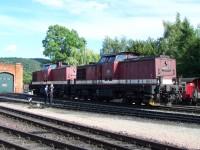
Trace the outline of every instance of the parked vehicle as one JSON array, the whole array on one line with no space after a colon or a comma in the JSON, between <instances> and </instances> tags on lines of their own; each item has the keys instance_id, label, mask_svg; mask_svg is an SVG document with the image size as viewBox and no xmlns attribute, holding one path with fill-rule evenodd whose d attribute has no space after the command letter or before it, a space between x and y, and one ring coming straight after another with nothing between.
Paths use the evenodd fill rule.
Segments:
<instances>
[{"instance_id":1,"label":"parked vehicle","mask_svg":"<svg viewBox=\"0 0 200 150\"><path fill-rule=\"evenodd\" d=\"M182 96L182 99L183 103L188 104L195 104L199 102L200 102L200 79L199 77L195 77L193 78L182 78L181 81L180 91Z\"/></svg>"},{"instance_id":2,"label":"parked vehicle","mask_svg":"<svg viewBox=\"0 0 200 150\"><path fill-rule=\"evenodd\" d=\"M79 66L65 66L59 65L55 68L48 67L48 69L44 69L33 73L33 80L30 86L34 91L35 94L43 94L42 90L46 84L53 84L54 86L55 95L60 96L67 96L72 98L76 98L88 100L104 100L109 101L113 99L122 99L124 103L135 103L139 104L144 103L146 104L151 103L167 103L176 101L180 98L180 94L176 80L176 60L164 55L159 56L155 57L149 56L140 56L137 54L129 52L123 52L118 54L106 55L102 56L99 62L91 64Z\"/></svg>"}]
</instances>

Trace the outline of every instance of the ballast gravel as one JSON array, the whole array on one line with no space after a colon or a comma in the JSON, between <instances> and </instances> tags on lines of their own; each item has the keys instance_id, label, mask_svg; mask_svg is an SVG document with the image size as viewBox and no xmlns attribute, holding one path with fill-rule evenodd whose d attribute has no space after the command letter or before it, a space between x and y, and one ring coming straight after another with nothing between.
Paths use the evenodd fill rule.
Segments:
<instances>
[{"instance_id":1,"label":"ballast gravel","mask_svg":"<svg viewBox=\"0 0 200 150\"><path fill-rule=\"evenodd\" d=\"M127 135L141 138L159 142L172 144L190 149L200 149L200 125L184 123L181 123L166 121L153 120L134 117L130 117L111 115L99 114L84 112L68 110L56 109L51 107L42 109L38 108L31 108L26 104L18 104L14 103L0 102L0 106L3 106L16 109L25 111L36 114L40 114L46 116L66 121L77 123L84 125L98 128L103 129L109 131L118 132Z\"/></svg>"}]
</instances>

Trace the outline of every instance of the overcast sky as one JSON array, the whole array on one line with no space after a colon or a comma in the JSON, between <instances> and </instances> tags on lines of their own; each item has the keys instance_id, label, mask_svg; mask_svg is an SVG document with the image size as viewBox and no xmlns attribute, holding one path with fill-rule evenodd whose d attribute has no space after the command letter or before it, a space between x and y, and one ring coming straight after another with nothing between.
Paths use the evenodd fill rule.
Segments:
<instances>
[{"instance_id":1,"label":"overcast sky","mask_svg":"<svg viewBox=\"0 0 200 150\"><path fill-rule=\"evenodd\" d=\"M49 25L58 24L77 31L80 36L84 37L87 41L87 47L99 53L100 47L101 49L103 39L107 36L113 37L125 37L133 39L145 40L150 37L155 39L163 35L163 27L162 23L164 20L174 22L177 11L181 14L181 18L187 17L190 22L195 28L200 22L200 0L1 0L0 5L0 57L23 57L27 58L40 57L44 57L42 53L43 52L42 41L44 38Z\"/></svg>"}]
</instances>

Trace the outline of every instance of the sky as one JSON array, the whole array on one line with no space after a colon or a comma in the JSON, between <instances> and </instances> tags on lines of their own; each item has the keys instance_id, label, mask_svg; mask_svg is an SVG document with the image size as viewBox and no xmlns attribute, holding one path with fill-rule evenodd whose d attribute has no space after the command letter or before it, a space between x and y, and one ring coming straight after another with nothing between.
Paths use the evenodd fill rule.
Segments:
<instances>
[{"instance_id":1,"label":"sky","mask_svg":"<svg viewBox=\"0 0 200 150\"><path fill-rule=\"evenodd\" d=\"M178 11L183 19L185 16L195 28L200 25L200 20L199 16L200 12L200 0L1 0L0 5L0 57L10 57L33 58L46 58L43 54L44 49L42 45L42 41L45 37L49 26L52 25L58 24L77 31L80 36L85 38L87 42L87 47L98 53L102 46L102 42L105 37L108 36L112 38L118 37L119 38L126 37L127 39L140 40L145 40L150 37L156 39L163 35L163 21L167 21L174 22Z\"/></svg>"}]
</instances>

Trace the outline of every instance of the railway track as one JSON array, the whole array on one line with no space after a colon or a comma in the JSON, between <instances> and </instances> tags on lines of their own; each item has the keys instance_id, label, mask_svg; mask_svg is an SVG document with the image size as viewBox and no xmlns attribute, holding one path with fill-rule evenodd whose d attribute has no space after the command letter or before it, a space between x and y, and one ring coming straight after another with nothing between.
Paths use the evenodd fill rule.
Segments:
<instances>
[{"instance_id":1,"label":"railway track","mask_svg":"<svg viewBox=\"0 0 200 150\"><path fill-rule=\"evenodd\" d=\"M178 105L166 106L162 105L158 106L147 106L129 105L118 103L105 103L95 102L95 104L102 104L108 106L115 106L124 107L126 109L138 109L153 110L162 110L166 111L179 112L195 114L200 114L200 106L194 106ZM24 99L25 99L31 95L25 94L15 94L11 93L9 94L2 94L2 96L9 97ZM74 101L68 100L60 100L56 99L58 100L54 100L55 104L63 104L74 103ZM32 96L35 101L44 101L44 98L39 97L32 95L34 96ZM89 101L84 101L77 100L77 102L89 103L90 104L93 102Z\"/></svg>"},{"instance_id":2,"label":"railway track","mask_svg":"<svg viewBox=\"0 0 200 150\"><path fill-rule=\"evenodd\" d=\"M60 142L39 136L32 134L24 132L11 128L6 127L4 126L0 126L0 143L5 147L9 149L17 149L22 150L39 149L43 150L60 149L68 149L79 150L83 150L77 146L74 146ZM2 140L6 138L6 140Z\"/></svg>"},{"instance_id":3,"label":"railway track","mask_svg":"<svg viewBox=\"0 0 200 150\"><path fill-rule=\"evenodd\" d=\"M19 150L17 149L22 150L28 150L20 145L15 144L11 141L10 143L7 139L7 141L2 139L0 139L0 149L6 150L9 149L15 149Z\"/></svg>"},{"instance_id":4,"label":"railway track","mask_svg":"<svg viewBox=\"0 0 200 150\"><path fill-rule=\"evenodd\" d=\"M133 107L116 106L105 104L100 104L90 103L78 101L68 101L54 100L55 103L52 105L50 106L57 108L72 110L76 110L83 111L99 113L111 114L118 115L130 116L146 118L164 120L180 122L193 123L200 124L200 115L183 113L175 112L169 112L157 110L148 109L138 108ZM170 107L164 107L167 109ZM34 98L37 99L37 97ZM19 100L16 101L19 102Z\"/></svg>"},{"instance_id":5,"label":"railway track","mask_svg":"<svg viewBox=\"0 0 200 150\"><path fill-rule=\"evenodd\" d=\"M0 115L2 115L13 118L22 122L28 122L28 123L46 130L48 130L48 132L54 132L54 134L59 134L59 137L63 139L67 137L73 139L74 143L76 143L76 145L83 146L83 148L88 149L106 149L125 150L144 149L148 150L149 149L162 149L166 150L170 149L175 150L183 149L185 148L180 148L172 145L164 144L146 140L127 136L120 134L101 130L93 128L75 124L68 122L60 121L53 118L46 117L33 114L22 111L17 110L4 107L0 107ZM71 146L75 146L73 145L71 144Z\"/></svg>"},{"instance_id":6,"label":"railway track","mask_svg":"<svg viewBox=\"0 0 200 150\"><path fill-rule=\"evenodd\" d=\"M174 105L172 106L156 106L156 108L154 109L161 110L165 110L169 111L182 112L196 114L200 114L200 106L192 106L178 105Z\"/></svg>"},{"instance_id":7,"label":"railway track","mask_svg":"<svg viewBox=\"0 0 200 150\"><path fill-rule=\"evenodd\" d=\"M147 118L151 119L164 120L172 121L181 122L191 123L200 124L200 115L186 114L171 112L157 111L144 109L132 108L125 108L117 106L98 105L95 104L95 105L80 103L79 102L77 103L69 104L69 103L62 105L64 104L57 104L53 105L53 107L75 110L79 110L89 112L102 113L116 115L130 116L137 117Z\"/></svg>"}]
</instances>

